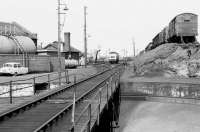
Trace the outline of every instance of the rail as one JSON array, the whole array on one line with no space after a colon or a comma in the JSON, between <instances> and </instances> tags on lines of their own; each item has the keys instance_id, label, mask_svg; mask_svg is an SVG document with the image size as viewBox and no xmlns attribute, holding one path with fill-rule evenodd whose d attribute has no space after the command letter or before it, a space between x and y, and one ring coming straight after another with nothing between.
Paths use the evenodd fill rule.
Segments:
<instances>
[{"instance_id":1,"label":"rail","mask_svg":"<svg viewBox=\"0 0 200 132\"><path fill-rule=\"evenodd\" d=\"M84 124L80 132L86 132L84 131L90 132L91 128L91 123L94 118L92 117L95 117L96 122L97 120L97 125L99 125L100 119L101 110L101 106L105 105L109 100L110 97L111 99L112 94L116 89L119 83L121 71L119 69L119 71L112 74L108 77L106 78L94 88L99 87L101 87L100 88L97 93L93 96L91 100L89 100L90 103L85 107L77 118L74 122L72 120L72 127L70 128L70 132L74 132L77 124L81 121L82 118L87 118L87 119ZM103 96L107 99L106 100L102 100ZM104 95L102 94L105 93ZM93 112L92 110L93 107ZM115 80L114 78L115 76Z\"/></svg>"}]
</instances>

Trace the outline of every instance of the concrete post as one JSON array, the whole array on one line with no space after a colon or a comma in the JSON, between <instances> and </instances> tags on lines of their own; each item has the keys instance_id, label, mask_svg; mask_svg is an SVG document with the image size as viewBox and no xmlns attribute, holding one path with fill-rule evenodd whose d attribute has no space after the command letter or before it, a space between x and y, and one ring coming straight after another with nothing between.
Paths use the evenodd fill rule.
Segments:
<instances>
[{"instance_id":1,"label":"concrete post","mask_svg":"<svg viewBox=\"0 0 200 132\"><path fill-rule=\"evenodd\" d=\"M48 74L48 89L50 89L50 74Z\"/></svg>"},{"instance_id":2,"label":"concrete post","mask_svg":"<svg viewBox=\"0 0 200 132\"><path fill-rule=\"evenodd\" d=\"M87 128L87 132L90 132L91 119L91 104L89 104L88 109L88 114L89 120Z\"/></svg>"},{"instance_id":3,"label":"concrete post","mask_svg":"<svg viewBox=\"0 0 200 132\"><path fill-rule=\"evenodd\" d=\"M10 86L10 91L9 89L10 99L10 104L12 104L12 82L11 80L9 84Z\"/></svg>"}]
</instances>

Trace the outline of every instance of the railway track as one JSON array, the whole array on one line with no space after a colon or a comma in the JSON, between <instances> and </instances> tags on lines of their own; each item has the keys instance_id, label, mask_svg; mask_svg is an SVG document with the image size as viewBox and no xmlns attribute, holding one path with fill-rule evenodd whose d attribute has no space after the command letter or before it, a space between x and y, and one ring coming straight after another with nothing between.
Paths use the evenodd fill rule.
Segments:
<instances>
[{"instance_id":1,"label":"railway track","mask_svg":"<svg viewBox=\"0 0 200 132\"><path fill-rule=\"evenodd\" d=\"M81 100L86 99L90 96L92 96L100 85L114 73L120 71L115 67L92 76L84 80L77 82L76 81L73 85L66 87L64 86L56 91L52 92L47 95L42 96L37 99L30 102L24 104L19 107L6 112L0 115L0 132L31 132L46 131L51 126L55 124L55 122L64 116L68 121L67 126L73 125L71 123L71 112L73 104L74 91L76 91L76 105L80 102L82 102L81 104L76 107L83 107L87 104L84 104ZM69 129L68 127L65 129Z\"/></svg>"}]
</instances>

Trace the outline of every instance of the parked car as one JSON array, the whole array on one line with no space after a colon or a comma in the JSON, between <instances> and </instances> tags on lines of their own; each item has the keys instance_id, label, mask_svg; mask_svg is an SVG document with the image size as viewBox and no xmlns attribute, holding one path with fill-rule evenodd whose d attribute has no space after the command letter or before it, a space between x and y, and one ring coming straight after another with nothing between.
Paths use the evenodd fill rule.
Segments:
<instances>
[{"instance_id":1,"label":"parked car","mask_svg":"<svg viewBox=\"0 0 200 132\"><path fill-rule=\"evenodd\" d=\"M17 75L22 74L27 74L28 72L28 68L23 66L19 63L14 62L11 62L3 64L3 67L0 68L0 74Z\"/></svg>"},{"instance_id":2,"label":"parked car","mask_svg":"<svg viewBox=\"0 0 200 132\"><path fill-rule=\"evenodd\" d=\"M77 68L78 64L78 61L74 59L65 59L65 68Z\"/></svg>"}]
</instances>

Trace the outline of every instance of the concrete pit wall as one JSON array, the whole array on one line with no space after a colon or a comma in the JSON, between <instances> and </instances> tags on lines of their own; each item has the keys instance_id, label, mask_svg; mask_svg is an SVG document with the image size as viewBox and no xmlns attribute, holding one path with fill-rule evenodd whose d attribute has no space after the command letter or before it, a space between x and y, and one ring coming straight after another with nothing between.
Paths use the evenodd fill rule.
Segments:
<instances>
[{"instance_id":1,"label":"concrete pit wall","mask_svg":"<svg viewBox=\"0 0 200 132\"><path fill-rule=\"evenodd\" d=\"M59 62L58 57L54 57L38 55L30 55L23 57L23 55L6 54L1 54L0 57L0 66L1 68L3 64L9 62L18 62L22 64L26 64L24 65L29 68L29 72L31 73L36 72L51 72L58 71L59 66ZM64 57L61 57L61 70L64 70L65 66L64 61ZM22 59L25 58L24 60Z\"/></svg>"}]
</instances>

